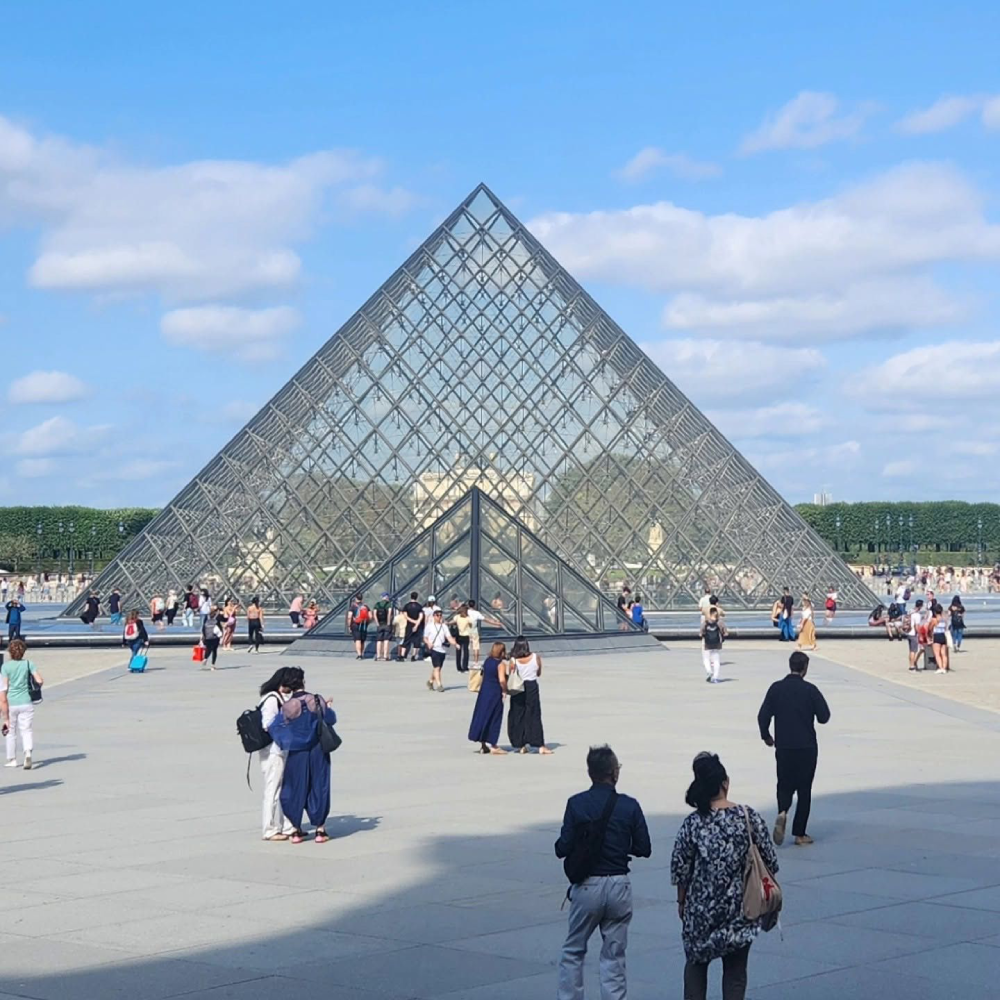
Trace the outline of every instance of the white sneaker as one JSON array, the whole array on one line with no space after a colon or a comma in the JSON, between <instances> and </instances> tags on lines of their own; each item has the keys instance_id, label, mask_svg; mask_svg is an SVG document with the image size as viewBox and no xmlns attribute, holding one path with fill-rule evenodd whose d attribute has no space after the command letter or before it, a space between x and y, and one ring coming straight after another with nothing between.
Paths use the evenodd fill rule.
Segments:
<instances>
[{"instance_id":1,"label":"white sneaker","mask_svg":"<svg viewBox=\"0 0 1000 1000\"><path fill-rule=\"evenodd\" d=\"M24 757L23 769L27 770L32 769L32 760L30 754Z\"/></svg>"},{"instance_id":2,"label":"white sneaker","mask_svg":"<svg viewBox=\"0 0 1000 1000\"><path fill-rule=\"evenodd\" d=\"M4 766L8 768L17 768L18 764L16 759L9 759Z\"/></svg>"}]
</instances>

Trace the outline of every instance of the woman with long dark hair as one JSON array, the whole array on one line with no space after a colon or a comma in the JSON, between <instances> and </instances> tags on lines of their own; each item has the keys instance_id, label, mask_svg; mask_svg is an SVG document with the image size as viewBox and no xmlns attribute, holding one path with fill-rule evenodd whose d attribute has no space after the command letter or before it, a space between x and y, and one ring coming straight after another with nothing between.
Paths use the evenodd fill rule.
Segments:
<instances>
[{"instance_id":1,"label":"woman with long dark hair","mask_svg":"<svg viewBox=\"0 0 1000 1000\"><path fill-rule=\"evenodd\" d=\"M321 717L332 727L336 722L336 714L322 695L307 693L304 688L304 672L299 668L288 668L283 685L291 692L267 730L275 743L286 755L280 799L281 809L293 828L290 840L294 844L301 844L306 837L302 830L302 816L305 811L315 828L315 842L325 844L329 839L325 827L330 808L330 755L322 749L319 739L318 724Z\"/></svg>"},{"instance_id":2,"label":"woman with long dark hair","mask_svg":"<svg viewBox=\"0 0 1000 1000\"><path fill-rule=\"evenodd\" d=\"M480 744L479 753L501 755L507 753L497 745L502 723L504 698L507 692L506 681L506 648L504 642L495 642L482 668L482 683L477 696L468 736L469 740Z\"/></svg>"},{"instance_id":3,"label":"woman with long dark hair","mask_svg":"<svg viewBox=\"0 0 1000 1000\"><path fill-rule=\"evenodd\" d=\"M294 827L282 811L280 800L285 763L285 753L279 745L273 742L259 751L263 780L263 839L267 841L287 841L295 831ZM300 680L301 670L289 667L281 667L261 685L259 706L263 728L267 731L276 718L291 691L289 681Z\"/></svg>"},{"instance_id":4,"label":"woman with long dark hair","mask_svg":"<svg viewBox=\"0 0 1000 1000\"><path fill-rule=\"evenodd\" d=\"M540 705L539 685L538 681L542 673L542 658L537 654L532 652L525 636L518 636L514 641L510 661L507 666L508 686L510 676L515 672L523 683L523 689L511 694L510 705L508 713L508 736L513 747L520 753L527 753L530 747L537 747L540 754L553 753L545 744Z\"/></svg>"},{"instance_id":5,"label":"woman with long dark hair","mask_svg":"<svg viewBox=\"0 0 1000 1000\"><path fill-rule=\"evenodd\" d=\"M695 809L683 822L676 838L671 861L671 881L676 887L686 961L684 972L684 1000L705 1000L707 993L708 965L716 958L723 960L722 1000L743 1000L746 992L748 951L761 922L748 920L743 914L743 890L745 866L750 846L750 834L770 872L778 872L777 857L769 831L761 817L752 809L729 801L730 779L717 754L702 752L693 761L694 780L687 791L686 802Z\"/></svg>"}]
</instances>

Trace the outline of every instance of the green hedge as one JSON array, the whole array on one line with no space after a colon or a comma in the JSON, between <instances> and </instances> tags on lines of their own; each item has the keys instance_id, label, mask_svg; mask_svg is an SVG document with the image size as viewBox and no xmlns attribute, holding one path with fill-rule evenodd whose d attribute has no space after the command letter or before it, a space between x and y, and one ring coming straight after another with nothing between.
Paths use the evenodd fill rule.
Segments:
<instances>
[{"instance_id":1,"label":"green hedge","mask_svg":"<svg viewBox=\"0 0 1000 1000\"><path fill-rule=\"evenodd\" d=\"M941 562L949 553L957 557L947 560L954 564L962 552L976 557L979 541L978 521L982 521L982 548L984 561L994 562L1000 549L1000 505L992 503L973 504L957 501L935 502L863 503L839 503L822 506L801 503L795 509L829 543L850 558L852 553L883 553L890 557L900 551L900 517L902 517L902 548L904 553L911 551L911 516L913 520L912 543L929 562ZM839 534L836 522L839 515L840 521ZM889 516L888 532L885 524Z\"/></svg>"},{"instance_id":2,"label":"green hedge","mask_svg":"<svg viewBox=\"0 0 1000 1000\"><path fill-rule=\"evenodd\" d=\"M18 549L11 540L20 539L27 542L33 555L32 563L37 560L40 548L42 560L46 565L64 556L71 545L75 549L77 561L92 551L96 560L105 561L111 558L155 517L159 510L147 508L98 509L79 506L47 507L0 507L0 539L6 540L1 547ZM0 560L5 554L0 550ZM63 531L58 531L61 522ZM119 524L124 528L119 533ZM74 531L69 530L72 523Z\"/></svg>"}]
</instances>

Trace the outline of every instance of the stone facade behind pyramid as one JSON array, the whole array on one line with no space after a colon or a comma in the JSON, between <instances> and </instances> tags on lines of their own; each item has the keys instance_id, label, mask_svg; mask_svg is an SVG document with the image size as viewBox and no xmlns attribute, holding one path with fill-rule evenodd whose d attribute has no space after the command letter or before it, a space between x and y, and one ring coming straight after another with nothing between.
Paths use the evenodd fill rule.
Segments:
<instances>
[{"instance_id":1,"label":"stone facade behind pyramid","mask_svg":"<svg viewBox=\"0 0 1000 1000\"><path fill-rule=\"evenodd\" d=\"M609 593L626 581L642 591L647 609L691 607L709 585L729 608L767 607L783 585L818 596L833 584L846 607L870 607L876 599L837 556L496 198L481 184L97 578L100 594L120 587L128 607L189 583L282 609L299 592L329 608L475 486L494 499L590 581Z\"/></svg>"}]
</instances>

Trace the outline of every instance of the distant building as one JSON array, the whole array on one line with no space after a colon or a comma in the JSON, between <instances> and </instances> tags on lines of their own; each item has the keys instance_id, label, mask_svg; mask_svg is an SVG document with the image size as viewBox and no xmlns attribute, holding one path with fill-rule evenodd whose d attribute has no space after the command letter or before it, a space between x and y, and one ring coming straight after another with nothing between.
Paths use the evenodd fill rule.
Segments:
<instances>
[{"instance_id":1,"label":"distant building","mask_svg":"<svg viewBox=\"0 0 1000 1000\"><path fill-rule=\"evenodd\" d=\"M833 497L831 493L827 492L814 493L813 503L818 506L824 507L833 503Z\"/></svg>"}]
</instances>

